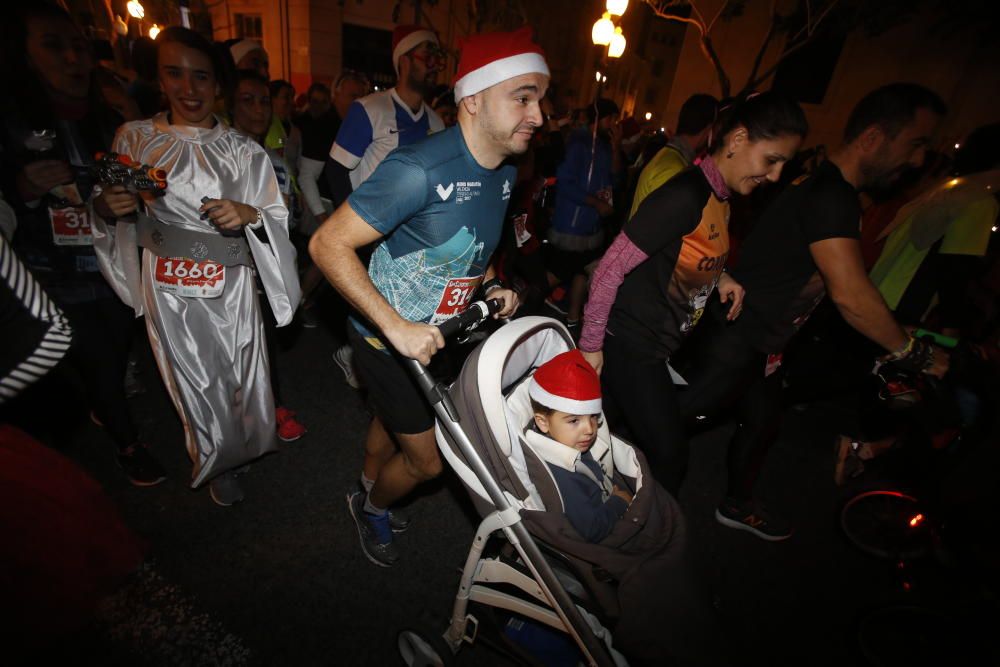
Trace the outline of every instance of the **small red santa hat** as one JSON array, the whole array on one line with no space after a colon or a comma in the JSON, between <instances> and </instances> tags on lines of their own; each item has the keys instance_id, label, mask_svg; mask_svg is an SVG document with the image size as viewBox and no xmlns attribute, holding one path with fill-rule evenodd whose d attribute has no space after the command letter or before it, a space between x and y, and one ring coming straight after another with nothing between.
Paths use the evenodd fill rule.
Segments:
<instances>
[{"instance_id":1,"label":"small red santa hat","mask_svg":"<svg viewBox=\"0 0 1000 667\"><path fill-rule=\"evenodd\" d=\"M456 102L508 79L530 73L550 74L542 48L532 41L532 31L528 25L512 32L499 32L482 34L469 37L461 45L461 53L454 85Z\"/></svg>"},{"instance_id":2,"label":"small red santa hat","mask_svg":"<svg viewBox=\"0 0 1000 667\"><path fill-rule=\"evenodd\" d=\"M598 374L577 348L555 356L537 369L532 377L529 387L529 396L543 406L573 415L583 415L600 414L602 407L602 400L600 380Z\"/></svg>"},{"instance_id":3,"label":"small red santa hat","mask_svg":"<svg viewBox=\"0 0 1000 667\"><path fill-rule=\"evenodd\" d=\"M392 55L394 67L398 75L399 69L399 58L415 48L425 41L430 41L435 44L439 44L439 40L437 34L432 30L428 28L416 25L401 25L394 28L392 39Z\"/></svg>"}]
</instances>

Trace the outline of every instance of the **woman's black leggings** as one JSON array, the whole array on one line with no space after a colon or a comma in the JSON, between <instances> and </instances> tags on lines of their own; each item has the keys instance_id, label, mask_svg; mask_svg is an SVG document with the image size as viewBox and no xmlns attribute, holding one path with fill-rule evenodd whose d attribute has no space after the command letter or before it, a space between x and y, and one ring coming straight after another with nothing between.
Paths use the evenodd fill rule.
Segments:
<instances>
[{"instance_id":1,"label":"woman's black leggings","mask_svg":"<svg viewBox=\"0 0 1000 667\"><path fill-rule=\"evenodd\" d=\"M651 356L608 332L604 342L604 367L602 373L602 385L606 415L615 431L623 423L634 443L646 456L655 479L673 496L677 496L687 466L688 448L678 402L678 395L665 361Z\"/></svg>"},{"instance_id":2,"label":"woman's black leggings","mask_svg":"<svg viewBox=\"0 0 1000 667\"><path fill-rule=\"evenodd\" d=\"M78 371L87 392L87 398L93 411L120 450L124 450L140 439L125 392L124 382L133 335L134 312L109 291L109 297L78 303L59 303L74 330L74 343L68 358L71 365Z\"/></svg>"},{"instance_id":3,"label":"woman's black leggings","mask_svg":"<svg viewBox=\"0 0 1000 667\"><path fill-rule=\"evenodd\" d=\"M766 379L764 374L767 357L749 344L737 325L730 325L712 317L705 317L700 326L698 347L684 378L690 383L679 395L679 412L685 423L691 423L695 417L706 416L714 418L729 416L737 421L738 425L727 450L728 486L726 494L735 499L749 500L766 453L778 434L783 407L782 398L782 383L783 371L780 367Z\"/></svg>"}]
</instances>

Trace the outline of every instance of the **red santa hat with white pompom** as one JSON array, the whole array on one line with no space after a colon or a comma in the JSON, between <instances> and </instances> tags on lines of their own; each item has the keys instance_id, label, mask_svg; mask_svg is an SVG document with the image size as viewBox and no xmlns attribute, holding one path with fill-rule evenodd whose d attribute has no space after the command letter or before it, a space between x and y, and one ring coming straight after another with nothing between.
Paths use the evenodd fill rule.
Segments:
<instances>
[{"instance_id":1,"label":"red santa hat with white pompom","mask_svg":"<svg viewBox=\"0 0 1000 667\"><path fill-rule=\"evenodd\" d=\"M542 48L532 41L531 27L526 26L514 31L490 33L471 36L462 43L460 58L454 84L456 102L506 80L523 74L536 73L550 76Z\"/></svg>"},{"instance_id":2,"label":"red santa hat with white pompom","mask_svg":"<svg viewBox=\"0 0 1000 667\"><path fill-rule=\"evenodd\" d=\"M392 39L392 52L393 64L398 75L400 57L411 51L427 40L437 45L439 41L437 33L428 28L415 25L401 25L394 28Z\"/></svg>"},{"instance_id":3,"label":"red santa hat with white pompom","mask_svg":"<svg viewBox=\"0 0 1000 667\"><path fill-rule=\"evenodd\" d=\"M530 397L543 406L573 415L585 415L600 414L602 407L602 399L599 375L578 349L556 355L537 369L531 379L528 392Z\"/></svg>"}]
</instances>

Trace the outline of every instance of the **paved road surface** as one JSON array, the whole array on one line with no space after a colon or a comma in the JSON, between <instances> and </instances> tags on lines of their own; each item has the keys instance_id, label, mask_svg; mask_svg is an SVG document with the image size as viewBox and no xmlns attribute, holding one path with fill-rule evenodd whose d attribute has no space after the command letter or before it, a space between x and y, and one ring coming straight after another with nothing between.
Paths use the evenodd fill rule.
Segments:
<instances>
[{"instance_id":1,"label":"paved road surface","mask_svg":"<svg viewBox=\"0 0 1000 667\"><path fill-rule=\"evenodd\" d=\"M255 465L243 479L247 500L232 508L216 507L205 490L192 492L186 484L190 469L177 420L148 356L140 362L147 393L132 400L143 431L170 475L166 483L148 490L131 487L113 464L109 442L97 427L81 419L62 451L79 462L108 490L131 527L150 542L150 560L131 584L102 607L102 625L72 646L75 663L166 665L397 665L395 639L398 629L434 619L443 629L475 524L470 505L452 476L432 485L409 505L414 525L399 539L404 558L395 569L376 568L363 557L343 499L358 477L367 414L359 394L348 386L330 358L337 341L327 328L300 331L296 345L280 356L286 400L309 428L308 435ZM746 658L743 664L865 665L856 646L856 626L861 612L892 602L919 602L926 595L920 590L903 592L903 578L893 564L864 556L843 540L836 526L837 495L831 479L832 429L828 413L817 409L791 414L765 470L766 501L798 526L795 536L785 543L767 543L717 524L711 514L724 486L723 449L728 431L723 427L696 439L690 475L682 494L699 567L708 580L728 634L724 638ZM486 649L463 650L461 664L508 664ZM958 586L927 565L935 590L929 597L951 597Z\"/></svg>"}]
</instances>

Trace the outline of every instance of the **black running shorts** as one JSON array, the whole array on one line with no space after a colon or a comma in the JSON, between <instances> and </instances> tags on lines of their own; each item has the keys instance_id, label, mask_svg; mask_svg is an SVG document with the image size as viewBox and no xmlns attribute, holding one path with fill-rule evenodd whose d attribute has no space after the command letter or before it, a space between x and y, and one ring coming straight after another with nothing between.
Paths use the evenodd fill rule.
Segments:
<instances>
[{"instance_id":1,"label":"black running shorts","mask_svg":"<svg viewBox=\"0 0 1000 667\"><path fill-rule=\"evenodd\" d=\"M418 434L434 427L434 416L430 406L408 369L403 366L402 358L380 338L372 338L382 349L375 348L349 321L347 325L349 341L354 351L354 365L368 391L368 400L372 410L389 432L404 434Z\"/></svg>"}]
</instances>

